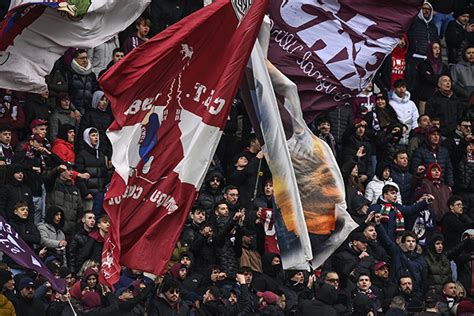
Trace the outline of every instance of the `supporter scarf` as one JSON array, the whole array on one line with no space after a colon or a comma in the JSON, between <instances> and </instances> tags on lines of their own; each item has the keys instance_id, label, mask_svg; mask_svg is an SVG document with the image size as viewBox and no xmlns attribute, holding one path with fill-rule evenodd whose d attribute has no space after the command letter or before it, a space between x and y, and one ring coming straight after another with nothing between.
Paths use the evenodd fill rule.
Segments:
<instances>
[{"instance_id":1,"label":"supporter scarf","mask_svg":"<svg viewBox=\"0 0 474 316\"><path fill-rule=\"evenodd\" d=\"M395 230L396 232L400 232L405 231L405 227L403 214L401 213L395 205L388 203L384 204L383 204L380 212L381 216L381 221L388 224L390 212L394 212L395 214L395 220L396 226Z\"/></svg>"},{"instance_id":2,"label":"supporter scarf","mask_svg":"<svg viewBox=\"0 0 474 316\"><path fill-rule=\"evenodd\" d=\"M85 67L83 67L77 63L75 59L73 59L71 63L71 67L73 70L75 72L80 75L85 75L83 76L89 75L92 71L92 66L90 61L88 59L88 65Z\"/></svg>"}]
</instances>

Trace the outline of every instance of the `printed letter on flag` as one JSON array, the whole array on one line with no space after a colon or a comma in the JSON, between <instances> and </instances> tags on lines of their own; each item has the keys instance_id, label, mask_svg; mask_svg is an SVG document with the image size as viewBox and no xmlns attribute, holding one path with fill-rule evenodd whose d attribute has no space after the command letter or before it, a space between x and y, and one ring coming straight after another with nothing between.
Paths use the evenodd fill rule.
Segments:
<instances>
[{"instance_id":1,"label":"printed letter on flag","mask_svg":"<svg viewBox=\"0 0 474 316\"><path fill-rule=\"evenodd\" d=\"M44 77L50 72L56 60L70 47L81 48L92 48L98 46L129 26L145 9L152 0L76 0L74 6L63 0L51 1L12 0L7 15L4 20L0 22L0 82L0 88L40 93L47 89Z\"/></svg>"},{"instance_id":2,"label":"printed letter on flag","mask_svg":"<svg viewBox=\"0 0 474 316\"><path fill-rule=\"evenodd\" d=\"M400 37L404 34L419 11L423 0L289 0L276 0L271 2L269 13L273 21L268 58L277 68L297 85L306 121L310 121L319 112L349 101L350 98L364 88L371 79L385 58L396 46Z\"/></svg>"},{"instance_id":3,"label":"printed letter on flag","mask_svg":"<svg viewBox=\"0 0 474 316\"><path fill-rule=\"evenodd\" d=\"M36 255L32 249L23 241L17 232L15 232L11 225L6 222L4 218L0 216L0 250L3 254L8 256L18 264L28 269L34 270L46 278L51 284L54 289L59 292L65 293L66 289L65 279L57 279L41 260Z\"/></svg>"},{"instance_id":4,"label":"printed letter on flag","mask_svg":"<svg viewBox=\"0 0 474 316\"><path fill-rule=\"evenodd\" d=\"M180 21L137 48L101 78L101 84L111 103L116 121L110 126L108 135L113 145L114 153L112 159L116 169L110 188L106 195L104 206L111 219L111 231L104 244L101 280L111 284L119 280L120 264L128 267L159 274L164 270L216 149L234 97L266 10L267 0L256 0L239 25L230 1L219 0Z\"/></svg>"}]
</instances>

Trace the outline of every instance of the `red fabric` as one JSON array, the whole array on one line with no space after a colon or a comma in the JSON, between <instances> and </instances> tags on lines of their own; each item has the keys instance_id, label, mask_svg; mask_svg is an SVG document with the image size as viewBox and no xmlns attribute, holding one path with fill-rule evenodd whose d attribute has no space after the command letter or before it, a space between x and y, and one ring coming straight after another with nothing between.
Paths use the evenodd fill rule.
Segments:
<instances>
[{"instance_id":1,"label":"red fabric","mask_svg":"<svg viewBox=\"0 0 474 316\"><path fill-rule=\"evenodd\" d=\"M396 80L403 79L405 78L406 64L406 56L408 49L409 45L407 36L403 34L406 44L405 48L395 47L392 53L392 63L391 80L392 90L394 87L393 85Z\"/></svg>"},{"instance_id":2,"label":"red fabric","mask_svg":"<svg viewBox=\"0 0 474 316\"><path fill-rule=\"evenodd\" d=\"M261 216L262 224L264 228L265 234L265 239L264 244L265 252L272 253L280 254L276 238L276 233L274 223L274 213L272 208L262 208Z\"/></svg>"},{"instance_id":3,"label":"red fabric","mask_svg":"<svg viewBox=\"0 0 474 316\"><path fill-rule=\"evenodd\" d=\"M54 153L60 158L64 161L69 163L74 164L75 160L75 158L74 145L62 139L58 138L57 137L53 143L52 150L53 154Z\"/></svg>"},{"instance_id":4,"label":"red fabric","mask_svg":"<svg viewBox=\"0 0 474 316\"><path fill-rule=\"evenodd\" d=\"M100 83L112 106L115 121L109 128L113 141L116 170L104 201L104 207L110 218L111 226L104 245L100 281L112 285L119 280L121 265L159 275L164 271L212 157L225 124L235 95L265 12L268 0L255 0L249 11L239 25L229 0L219 0L178 22L134 50L102 76Z\"/></svg>"}]
</instances>

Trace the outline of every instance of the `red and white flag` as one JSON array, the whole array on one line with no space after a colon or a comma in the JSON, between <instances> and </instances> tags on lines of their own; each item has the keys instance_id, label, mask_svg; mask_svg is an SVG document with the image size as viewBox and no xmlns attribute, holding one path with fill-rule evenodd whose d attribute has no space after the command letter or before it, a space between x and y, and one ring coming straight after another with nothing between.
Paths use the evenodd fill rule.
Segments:
<instances>
[{"instance_id":1,"label":"red and white flag","mask_svg":"<svg viewBox=\"0 0 474 316\"><path fill-rule=\"evenodd\" d=\"M108 135L113 144L114 154L112 158L116 171L103 204L111 220L111 230L104 244L101 281L112 284L119 280L121 265L160 275L165 268L218 144L243 72L263 19L268 0L256 0L240 24L229 0L219 0L180 21L137 48L102 77L101 85L111 102L116 121L110 126Z\"/></svg>"}]
</instances>

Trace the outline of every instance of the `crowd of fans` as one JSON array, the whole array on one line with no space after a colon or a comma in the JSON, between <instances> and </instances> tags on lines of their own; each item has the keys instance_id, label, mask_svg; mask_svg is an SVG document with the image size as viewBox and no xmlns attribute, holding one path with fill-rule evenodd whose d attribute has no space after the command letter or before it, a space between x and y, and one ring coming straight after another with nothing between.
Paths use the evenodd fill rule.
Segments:
<instances>
[{"instance_id":1,"label":"crowd of fans","mask_svg":"<svg viewBox=\"0 0 474 316\"><path fill-rule=\"evenodd\" d=\"M48 281L4 255L0 263L0 315L368 315L474 315L474 142L472 131L474 120L474 20L471 1L432 1L425 3L408 31L374 77L374 81L352 100L318 116L310 125L315 134L328 144L337 159L344 179L347 211L359 226L324 264L311 270L283 270L274 234L272 217L278 208L274 200L272 179L258 139L251 131L251 125L240 97L236 96L222 137L205 180L172 255L168 271L156 278L140 271L123 267L120 280L113 289L98 283L103 242L111 224L101 205L114 169L111 163L112 147L104 132L114 119L108 102L97 81L103 73L148 38L202 6L198 4L152 1L149 10L131 28L92 50L71 49L59 59L46 79L49 91L38 95L0 89L0 214L45 263L55 276L67 280L67 293L55 292Z\"/></svg>"}]
</instances>

